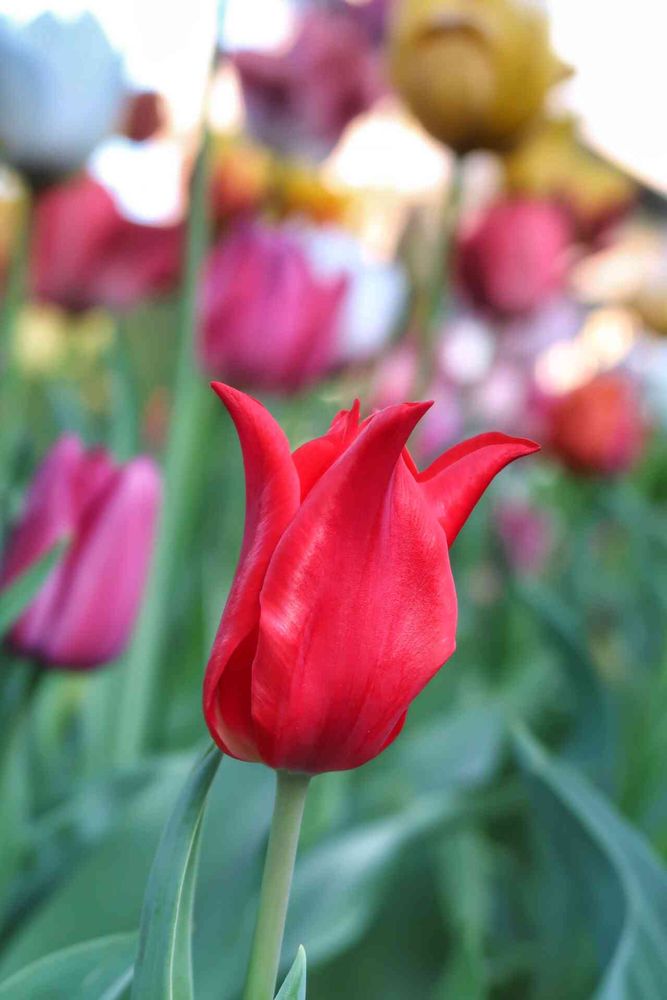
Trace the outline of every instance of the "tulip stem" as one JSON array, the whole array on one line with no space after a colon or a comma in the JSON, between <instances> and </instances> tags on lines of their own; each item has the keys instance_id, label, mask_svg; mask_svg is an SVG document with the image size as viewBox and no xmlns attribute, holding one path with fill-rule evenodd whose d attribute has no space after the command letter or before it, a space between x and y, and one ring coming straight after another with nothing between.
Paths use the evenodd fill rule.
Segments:
<instances>
[{"instance_id":1,"label":"tulip stem","mask_svg":"<svg viewBox=\"0 0 667 1000\"><path fill-rule=\"evenodd\" d=\"M10 260L4 296L0 313L0 375L2 383L0 390L1 409L0 414L0 495L0 539L4 530L6 514L6 498L9 493L12 461L16 440L16 431L22 424L20 413L22 400L20 378L17 370L15 336L17 320L25 299L28 276L33 215L31 194L26 194L20 215L17 233Z\"/></svg>"},{"instance_id":2,"label":"tulip stem","mask_svg":"<svg viewBox=\"0 0 667 1000\"><path fill-rule=\"evenodd\" d=\"M158 677L167 644L168 627L173 613L174 590L183 553L183 544L195 515L205 443L210 391L198 369L194 341L199 267L208 242L208 220L206 206L208 189L207 170L209 135L206 129L193 176L182 293L177 366L165 463L164 501L152 567L142 608L132 646L123 668L124 674L117 731L117 763L128 764L140 757L150 741L150 730L156 707L156 698L164 688Z\"/></svg>"},{"instance_id":3,"label":"tulip stem","mask_svg":"<svg viewBox=\"0 0 667 1000\"><path fill-rule=\"evenodd\" d=\"M455 241L463 195L464 160L456 155L453 160L451 176L447 185L434 255L434 265L429 287L426 291L421 322L422 340L421 363L415 395L417 399L428 390L436 366L433 357L438 340L437 336L452 309L454 286L453 270Z\"/></svg>"},{"instance_id":4,"label":"tulip stem","mask_svg":"<svg viewBox=\"0 0 667 1000\"><path fill-rule=\"evenodd\" d=\"M263 876L257 920L244 993L244 1000L273 1000L279 967L287 909L302 818L310 775L278 770L274 810Z\"/></svg>"}]
</instances>

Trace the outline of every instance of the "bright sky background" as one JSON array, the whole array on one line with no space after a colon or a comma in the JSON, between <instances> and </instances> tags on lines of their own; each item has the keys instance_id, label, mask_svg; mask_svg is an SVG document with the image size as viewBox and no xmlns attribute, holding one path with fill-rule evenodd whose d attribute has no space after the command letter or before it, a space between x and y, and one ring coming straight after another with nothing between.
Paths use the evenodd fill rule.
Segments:
<instances>
[{"instance_id":1,"label":"bright sky background","mask_svg":"<svg viewBox=\"0 0 667 1000\"><path fill-rule=\"evenodd\" d=\"M667 193L667 140L663 99L667 91L667 3L662 0L541 0L551 15L554 41L558 52L578 70L575 80L566 86L566 103L580 114L588 137L607 153ZM101 18L118 47L124 52L130 73L138 83L161 89L170 98L177 120L185 124L196 116L214 27L217 0L50 0L0 0L0 11L26 19L47 8L66 15L90 8ZM226 0L226 36L232 44L267 46L289 31L289 5L287 0Z\"/></svg>"}]
</instances>

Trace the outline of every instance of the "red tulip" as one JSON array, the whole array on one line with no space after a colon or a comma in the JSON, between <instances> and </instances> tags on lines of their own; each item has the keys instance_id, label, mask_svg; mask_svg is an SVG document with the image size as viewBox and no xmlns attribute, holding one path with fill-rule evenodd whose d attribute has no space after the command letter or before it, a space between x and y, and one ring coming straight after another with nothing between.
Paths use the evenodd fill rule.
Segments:
<instances>
[{"instance_id":1,"label":"red tulip","mask_svg":"<svg viewBox=\"0 0 667 1000\"><path fill-rule=\"evenodd\" d=\"M160 476L152 460L141 456L119 468L102 448L85 451L77 436L65 435L55 444L40 467L30 489L20 521L10 537L0 568L0 591L60 541L68 541L65 552L30 605L10 631L8 641L21 654L55 666L86 669L117 658L127 644L136 617L147 572L161 492Z\"/></svg>"},{"instance_id":2,"label":"red tulip","mask_svg":"<svg viewBox=\"0 0 667 1000\"><path fill-rule=\"evenodd\" d=\"M537 449L534 443L493 433L478 436L446 452L422 473L418 471L405 447L411 432L431 404L405 403L387 407L359 424L359 405L338 414L327 434L291 452L284 431L257 401L223 384L213 383L237 427L246 469L246 526L240 561L207 668L204 689L204 712L211 734L222 750L239 759L264 762L272 767L310 773L355 768L382 752L400 733L410 703L454 651L458 607L447 551L488 483L506 464Z\"/></svg>"},{"instance_id":3,"label":"red tulip","mask_svg":"<svg viewBox=\"0 0 667 1000\"><path fill-rule=\"evenodd\" d=\"M358 115L367 110L383 92L378 59L364 31L345 11L312 10L304 16L293 44L287 52L239 52L235 57L251 129L260 141L283 151L318 156L326 155L338 140L345 127Z\"/></svg>"},{"instance_id":4,"label":"red tulip","mask_svg":"<svg viewBox=\"0 0 667 1000\"><path fill-rule=\"evenodd\" d=\"M459 280L464 293L474 305L502 318L520 317L542 305L563 286L566 274L567 252L572 240L571 225L567 213L554 203L537 199L516 199L502 200L493 205L471 230L463 234L459 241L457 263Z\"/></svg>"},{"instance_id":5,"label":"red tulip","mask_svg":"<svg viewBox=\"0 0 667 1000\"><path fill-rule=\"evenodd\" d=\"M608 475L625 472L633 466L642 453L646 435L646 427L633 382L626 376L619 373L604 373L569 393L555 399L547 406L547 420L549 441L552 451L567 465L578 472Z\"/></svg>"},{"instance_id":6,"label":"red tulip","mask_svg":"<svg viewBox=\"0 0 667 1000\"><path fill-rule=\"evenodd\" d=\"M124 311L143 299L171 290L179 280L183 231L182 225L152 226L131 221L120 213L110 193L92 178L84 175L50 189L38 199L35 216L35 234L32 248L31 277L36 297L72 310L83 310L97 305Z\"/></svg>"},{"instance_id":7,"label":"red tulip","mask_svg":"<svg viewBox=\"0 0 667 1000\"><path fill-rule=\"evenodd\" d=\"M269 390L294 391L326 375L339 359L337 326L346 286L345 278L326 279L316 277L303 249L290 234L257 225L242 225L212 250L205 267L202 290L199 352L203 367L234 382Z\"/></svg>"}]
</instances>

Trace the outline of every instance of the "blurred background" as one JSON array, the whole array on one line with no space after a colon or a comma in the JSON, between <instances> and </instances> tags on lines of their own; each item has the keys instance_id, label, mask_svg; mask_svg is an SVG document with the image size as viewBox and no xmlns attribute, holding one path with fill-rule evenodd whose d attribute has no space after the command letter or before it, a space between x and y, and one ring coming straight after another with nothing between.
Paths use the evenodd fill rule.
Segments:
<instances>
[{"instance_id":1,"label":"blurred background","mask_svg":"<svg viewBox=\"0 0 667 1000\"><path fill-rule=\"evenodd\" d=\"M364 412L411 398L436 401L410 444L421 469L466 435L495 430L537 440L543 452L502 473L451 551L460 609L457 653L414 705L400 741L362 770L318 776L308 804L284 956L304 941L309 961L309 998L659 999L667 995L667 306L667 146L663 123L665 14L650 0L628 6L595 0L234 0L53 2L0 0L0 631L0 734L0 997L74 997L67 970L42 994L20 972L83 941L113 942L114 971L131 968L145 883L160 832L206 731L200 709L202 676L244 534L243 468L234 433L206 384L218 378L258 396L285 427L293 447L324 432L335 413L358 397ZM195 930L195 996L232 999L241 991L272 801L271 775L261 767L225 760L215 785L204 833Z\"/></svg>"}]
</instances>

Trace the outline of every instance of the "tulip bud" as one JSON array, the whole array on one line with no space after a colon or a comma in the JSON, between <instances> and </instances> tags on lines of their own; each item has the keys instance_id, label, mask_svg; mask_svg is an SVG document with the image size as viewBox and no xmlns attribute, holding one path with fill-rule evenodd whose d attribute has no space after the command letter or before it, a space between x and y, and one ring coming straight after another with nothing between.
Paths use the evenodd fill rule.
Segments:
<instances>
[{"instance_id":1,"label":"tulip bud","mask_svg":"<svg viewBox=\"0 0 667 1000\"><path fill-rule=\"evenodd\" d=\"M520 0L397 0L389 37L390 68L396 87L420 122L432 135L461 154L476 149L504 149L512 146L541 111L546 93L562 72L562 67L551 52L546 18L541 12Z\"/></svg>"},{"instance_id":2,"label":"tulip bud","mask_svg":"<svg viewBox=\"0 0 667 1000\"><path fill-rule=\"evenodd\" d=\"M646 435L646 427L633 382L625 375L618 373L605 373L572 391L550 402L547 412L548 437L551 449L563 462L575 471L589 474L612 475L626 472L634 465L643 451Z\"/></svg>"},{"instance_id":3,"label":"tulip bud","mask_svg":"<svg viewBox=\"0 0 667 1000\"><path fill-rule=\"evenodd\" d=\"M201 290L199 354L203 367L210 372L224 375L232 381L273 391L294 392L326 375L337 361L335 337L336 325L345 290L345 279L318 280L303 250L289 233L256 224L238 225L231 234L212 249L206 262Z\"/></svg>"},{"instance_id":4,"label":"tulip bud","mask_svg":"<svg viewBox=\"0 0 667 1000\"><path fill-rule=\"evenodd\" d=\"M0 148L4 157L36 184L40 185L81 167L93 150L112 130L116 123L125 95L121 57L112 48L98 21L88 12L75 19L60 19L47 12L23 25L0 17Z\"/></svg>"},{"instance_id":5,"label":"tulip bud","mask_svg":"<svg viewBox=\"0 0 667 1000\"><path fill-rule=\"evenodd\" d=\"M235 382L271 391L294 392L327 376L343 365L367 359L384 344L407 295L404 275L396 266L364 260L358 243L349 235L332 228L272 227L251 223L239 225L211 251L205 268L201 292L199 354L204 369Z\"/></svg>"},{"instance_id":6,"label":"tulip bud","mask_svg":"<svg viewBox=\"0 0 667 1000\"><path fill-rule=\"evenodd\" d=\"M381 753L399 734L412 701L454 651L457 613L456 593L449 563L449 548L492 478L509 462L538 449L534 443L493 433L480 435L447 451L420 473L406 448L408 438L429 407L428 402L392 405L359 423L359 406L338 414L326 435L308 442L292 453L283 430L259 402L219 382L213 386L229 411L239 436L246 472L246 524L240 560L209 661L204 684L204 714L212 736L224 752L238 758L299 772L316 773L357 767Z\"/></svg>"},{"instance_id":7,"label":"tulip bud","mask_svg":"<svg viewBox=\"0 0 667 1000\"><path fill-rule=\"evenodd\" d=\"M102 306L115 310L128 309L142 300L171 289L177 282L180 274L183 233L183 225L153 226L134 222L121 214L108 190L86 174L68 182L52 187L37 200L34 224L34 237L31 250L31 277L35 295L39 299L73 311Z\"/></svg>"},{"instance_id":8,"label":"tulip bud","mask_svg":"<svg viewBox=\"0 0 667 1000\"><path fill-rule=\"evenodd\" d=\"M518 195L557 199L571 212L578 237L587 242L597 243L604 239L610 228L625 216L631 207L636 193L635 187L629 177L582 146L577 140L574 121L570 119L547 120L538 128L532 131L520 145L505 157L504 166L507 185L511 192Z\"/></svg>"},{"instance_id":9,"label":"tulip bud","mask_svg":"<svg viewBox=\"0 0 667 1000\"><path fill-rule=\"evenodd\" d=\"M78 669L94 667L119 657L128 642L140 604L150 558L161 493L160 475L151 459L141 456L119 468L102 448L86 451L77 437L66 434L50 451L36 474L19 521L9 538L0 568L0 591L60 542L68 543L62 557L7 637L12 648L47 665Z\"/></svg>"},{"instance_id":10,"label":"tulip bud","mask_svg":"<svg viewBox=\"0 0 667 1000\"><path fill-rule=\"evenodd\" d=\"M564 285L572 234L567 214L554 203L534 199L508 199L496 203L469 229L463 232L459 240L456 265L462 290L474 305L502 318L515 318L529 313L542 305Z\"/></svg>"}]
</instances>

